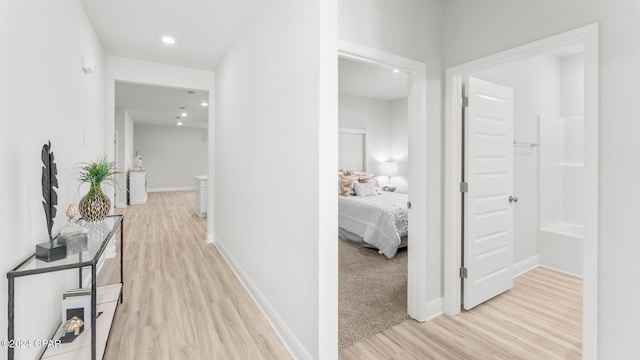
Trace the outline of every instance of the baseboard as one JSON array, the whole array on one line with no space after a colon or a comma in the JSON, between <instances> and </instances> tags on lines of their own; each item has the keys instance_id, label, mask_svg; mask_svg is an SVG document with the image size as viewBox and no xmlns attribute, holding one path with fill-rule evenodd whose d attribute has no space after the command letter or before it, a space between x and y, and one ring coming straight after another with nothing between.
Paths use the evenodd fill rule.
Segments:
<instances>
[{"instance_id":1,"label":"baseboard","mask_svg":"<svg viewBox=\"0 0 640 360\"><path fill-rule=\"evenodd\" d=\"M575 277L582 279L584 277L581 275L573 273L563 270L548 266L544 265L539 265L539 267L543 268L557 272L567 275Z\"/></svg>"},{"instance_id":2,"label":"baseboard","mask_svg":"<svg viewBox=\"0 0 640 360\"><path fill-rule=\"evenodd\" d=\"M426 303L426 312L425 310L426 317L426 321L432 320L433 319L443 314L443 298L438 298L433 300Z\"/></svg>"},{"instance_id":3,"label":"baseboard","mask_svg":"<svg viewBox=\"0 0 640 360\"><path fill-rule=\"evenodd\" d=\"M213 234L209 233L206 234L205 243L212 244L214 244L215 243L214 236ZM221 250L220 250L221 252L223 251Z\"/></svg>"},{"instance_id":4,"label":"baseboard","mask_svg":"<svg viewBox=\"0 0 640 360\"><path fill-rule=\"evenodd\" d=\"M540 260L538 254L521 261L513 265L513 273L515 278L527 272L540 265Z\"/></svg>"},{"instance_id":5,"label":"baseboard","mask_svg":"<svg viewBox=\"0 0 640 360\"><path fill-rule=\"evenodd\" d=\"M217 241L208 233L207 240L211 239L214 245L218 248L222 255L233 271L264 315L265 315L271 326L275 331L289 351L294 359L307 360L312 360L313 358L300 341L290 329L251 280L234 258L225 248L221 242Z\"/></svg>"},{"instance_id":6,"label":"baseboard","mask_svg":"<svg viewBox=\"0 0 640 360\"><path fill-rule=\"evenodd\" d=\"M155 188L151 188L147 189L147 192L162 192L181 191L188 191L195 190L195 186L187 186L185 187L175 187Z\"/></svg>"}]
</instances>

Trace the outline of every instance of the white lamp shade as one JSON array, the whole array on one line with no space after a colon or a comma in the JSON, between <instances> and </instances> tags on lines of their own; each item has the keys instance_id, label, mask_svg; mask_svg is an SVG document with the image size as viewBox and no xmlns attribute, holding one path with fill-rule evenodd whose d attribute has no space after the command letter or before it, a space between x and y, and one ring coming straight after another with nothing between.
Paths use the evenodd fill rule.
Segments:
<instances>
[{"instance_id":1,"label":"white lamp shade","mask_svg":"<svg viewBox=\"0 0 640 360\"><path fill-rule=\"evenodd\" d=\"M393 176L397 174L398 172L398 163L396 162L381 162L379 166L379 174L377 175L386 176Z\"/></svg>"}]
</instances>

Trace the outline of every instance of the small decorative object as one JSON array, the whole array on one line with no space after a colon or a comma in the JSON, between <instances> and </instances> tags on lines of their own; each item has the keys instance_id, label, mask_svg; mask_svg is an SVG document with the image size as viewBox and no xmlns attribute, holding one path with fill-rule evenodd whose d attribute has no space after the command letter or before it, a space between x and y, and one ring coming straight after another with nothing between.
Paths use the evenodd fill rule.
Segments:
<instances>
[{"instance_id":1,"label":"small decorative object","mask_svg":"<svg viewBox=\"0 0 640 360\"><path fill-rule=\"evenodd\" d=\"M63 336L59 339L61 343L65 343L72 342L75 338L81 334L84 329L84 324L83 320L76 316L74 316L67 320L63 328Z\"/></svg>"},{"instance_id":2,"label":"small decorative object","mask_svg":"<svg viewBox=\"0 0 640 360\"><path fill-rule=\"evenodd\" d=\"M134 170L142 170L142 157L140 154L136 153L136 156L133 162L133 166Z\"/></svg>"},{"instance_id":3,"label":"small decorative object","mask_svg":"<svg viewBox=\"0 0 640 360\"><path fill-rule=\"evenodd\" d=\"M91 290L87 288L81 288L77 289L66 290L63 294L62 307L61 311L62 317L62 324L65 324L69 320L76 317L82 320L85 327L91 327ZM66 335L66 331L63 335ZM68 340L72 342L72 339Z\"/></svg>"},{"instance_id":4,"label":"small decorative object","mask_svg":"<svg viewBox=\"0 0 640 360\"><path fill-rule=\"evenodd\" d=\"M49 238L49 243L36 244L36 258L48 262L55 261L66 257L66 246L54 241L52 230L57 211L56 207L57 203L57 194L54 188L58 188L57 173L57 167L54 161L54 155L51 150L51 143L50 141L42 147L41 158L43 163L42 172L42 192L44 200L42 202L46 218L47 227Z\"/></svg>"},{"instance_id":5,"label":"small decorative object","mask_svg":"<svg viewBox=\"0 0 640 360\"><path fill-rule=\"evenodd\" d=\"M77 215L78 211L75 205L71 204L67 209L66 214L68 218L68 222L66 226L63 227L57 239L58 244L66 244L68 254L80 253L87 250L87 246L88 238L87 233L90 230L79 225L73 221L74 217Z\"/></svg>"},{"instance_id":6,"label":"small decorative object","mask_svg":"<svg viewBox=\"0 0 640 360\"><path fill-rule=\"evenodd\" d=\"M106 157L102 157L97 161L85 164L81 170L79 180L83 183L90 183L90 191L80 200L79 209L80 213L85 220L90 222L94 222L103 220L109 212L111 204L109 198L102 192L101 183L109 183L117 186L115 176L118 172L115 171L115 163L107 161Z\"/></svg>"},{"instance_id":7,"label":"small decorative object","mask_svg":"<svg viewBox=\"0 0 640 360\"><path fill-rule=\"evenodd\" d=\"M65 214L69 220L72 220L78 214L78 210L76 206L74 204L70 204L67 209Z\"/></svg>"}]
</instances>

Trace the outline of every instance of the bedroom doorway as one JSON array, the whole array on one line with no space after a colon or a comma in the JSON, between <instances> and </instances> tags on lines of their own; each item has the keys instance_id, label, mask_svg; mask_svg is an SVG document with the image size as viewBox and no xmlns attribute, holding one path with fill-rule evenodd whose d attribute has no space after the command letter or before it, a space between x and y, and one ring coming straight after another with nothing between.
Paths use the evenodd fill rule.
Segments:
<instances>
[{"instance_id":1,"label":"bedroom doorway","mask_svg":"<svg viewBox=\"0 0 640 360\"><path fill-rule=\"evenodd\" d=\"M338 321L339 348L344 349L407 319L407 298L408 212L407 206L408 198L408 82L406 73L375 65L339 58L339 101L338 164L339 172L338 223L338 285Z\"/></svg>"},{"instance_id":2,"label":"bedroom doorway","mask_svg":"<svg viewBox=\"0 0 640 360\"><path fill-rule=\"evenodd\" d=\"M407 256L407 295L406 300L408 316L418 321L425 321L431 317L427 300L427 273L426 268L427 250L427 236L426 215L428 205L426 199L427 188L418 184L427 184L425 165L427 161L426 144L426 64L374 49L343 41L340 41L338 55L340 60L360 63L384 69L390 74L404 73L407 79L407 96L405 105L406 113L406 164L402 165L397 161L393 164L381 165L393 159L388 152L377 160L371 159L371 165L367 172L380 174L380 170L386 166L390 169L391 185L396 187L397 193L401 188L410 195L407 200L411 210L408 211L408 224L411 235L411 250L404 252ZM401 175L394 178L393 172L406 172L406 179L404 183ZM381 181L383 187L390 181L386 175ZM361 129L351 128L347 129L356 132ZM374 135L367 132L367 136ZM366 139L367 144L371 141Z\"/></svg>"},{"instance_id":3,"label":"bedroom doorway","mask_svg":"<svg viewBox=\"0 0 640 360\"><path fill-rule=\"evenodd\" d=\"M466 309L474 305L467 306L468 280L480 277L479 283L487 277L468 260L470 256L476 260L505 249L517 258L489 273L494 274L501 272L509 275L505 283L517 275L539 265L545 266L540 245L550 224L560 223L564 232L573 231L568 241L554 235L552 247L557 251L564 242L575 244L575 228L584 229L577 252L581 254L583 282L582 295L582 353L584 358L592 358L596 355L597 333L597 321L598 163L597 68L598 26L594 24L448 69L447 74L447 92L445 236L445 283L444 312L451 316L461 312L461 303ZM522 208L516 210L516 232L532 225L529 233L516 236L521 248L515 252L507 244L499 248L486 249L482 255L471 254L465 248L473 236L465 231L468 224L492 216L509 222L508 215L516 204L518 195L507 189L495 189L499 181L487 183L493 187L486 201L500 200L500 210L487 209L480 214L469 214L467 194L473 186L476 192L484 186L474 178L482 176L495 178L496 174L506 174L505 170L494 167L480 172L462 164L474 161L472 138L483 137L485 142L502 142L500 146L494 143L493 149L510 147L508 155L486 154L484 162L509 161L509 156L519 158L515 172L520 174L512 184L523 193L533 211L523 213ZM478 83L471 76L514 87L516 100L520 96L520 103L532 86L537 86L536 108L518 109L513 124L520 124L520 129L511 135L497 135L485 130L473 132L469 124L477 118L479 106L483 107L482 122L490 126L492 131L502 127L507 116L492 116L485 113L491 108L497 111L497 106L488 102L505 100L506 95L491 95L489 90L483 88L477 96ZM542 171L564 173L563 166L567 168L567 178L579 170L582 185L572 182L572 188L581 188L579 196L583 202L580 208L582 226L568 226L563 223L575 221L576 208L568 214L558 211L545 212L545 195L557 176L551 174L546 181ZM509 234L509 230L491 231L487 228L488 234L475 242L484 244ZM527 257L525 238L528 234L533 238L533 251L538 253ZM581 104L577 114L563 113L565 105L571 103ZM498 287L486 292L480 302L497 295L504 290ZM535 176L533 188L522 186L527 179L523 174ZM530 69L537 69L536 78L518 82L517 78L531 77ZM575 197L562 206L580 204ZM579 77L580 86L565 86ZM552 142L559 139L567 145ZM576 101L566 101L573 96ZM551 99L546 103L541 98ZM540 81L543 76L548 82ZM577 148L584 149L578 154Z\"/></svg>"}]
</instances>

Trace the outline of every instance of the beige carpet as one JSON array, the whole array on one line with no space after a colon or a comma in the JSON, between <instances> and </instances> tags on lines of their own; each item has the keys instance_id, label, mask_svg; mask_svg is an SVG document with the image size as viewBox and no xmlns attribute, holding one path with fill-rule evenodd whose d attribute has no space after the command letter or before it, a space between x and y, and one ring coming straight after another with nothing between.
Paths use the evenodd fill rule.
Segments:
<instances>
[{"instance_id":1,"label":"beige carpet","mask_svg":"<svg viewBox=\"0 0 640 360\"><path fill-rule=\"evenodd\" d=\"M406 305L407 293L407 251L401 249L393 259L388 259L384 255L378 254L376 250L363 247L345 240L339 240L339 348L344 348L399 323L408 318Z\"/></svg>"}]
</instances>

